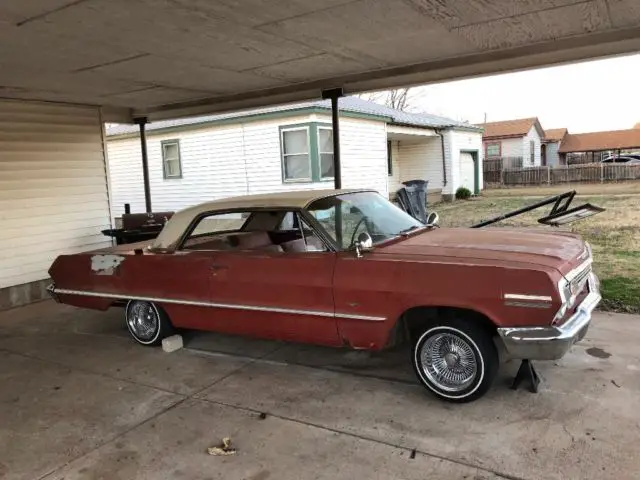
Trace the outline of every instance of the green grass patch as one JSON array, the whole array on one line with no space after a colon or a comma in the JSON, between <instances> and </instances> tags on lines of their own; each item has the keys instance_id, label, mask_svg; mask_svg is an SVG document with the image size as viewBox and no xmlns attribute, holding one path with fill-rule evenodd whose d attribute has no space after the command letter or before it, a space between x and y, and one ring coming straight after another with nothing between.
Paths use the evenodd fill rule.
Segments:
<instances>
[{"instance_id":1,"label":"green grass patch","mask_svg":"<svg viewBox=\"0 0 640 480\"><path fill-rule=\"evenodd\" d=\"M603 298L602 306L607 310L620 311L632 313L640 313L640 278L636 277L623 277L619 276L615 277L601 279L601 291Z\"/></svg>"},{"instance_id":2,"label":"green grass patch","mask_svg":"<svg viewBox=\"0 0 640 480\"><path fill-rule=\"evenodd\" d=\"M640 251L636 251L618 250L619 251L614 251L613 253L616 257L627 258L640 258Z\"/></svg>"}]
</instances>

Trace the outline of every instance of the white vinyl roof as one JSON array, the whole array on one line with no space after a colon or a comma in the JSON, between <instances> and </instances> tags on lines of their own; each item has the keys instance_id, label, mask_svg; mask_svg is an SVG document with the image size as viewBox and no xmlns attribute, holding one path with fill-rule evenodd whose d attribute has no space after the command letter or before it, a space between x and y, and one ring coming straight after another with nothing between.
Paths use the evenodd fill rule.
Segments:
<instances>
[{"instance_id":1,"label":"white vinyl roof","mask_svg":"<svg viewBox=\"0 0 640 480\"><path fill-rule=\"evenodd\" d=\"M158 236L151 244L152 248L166 249L174 246L195 218L203 214L211 212L234 210L244 210L248 211L260 208L268 208L279 209L288 208L294 210L306 208L313 201L323 198L344 194L372 191L364 189L324 189L318 190L287 191L274 193L247 195L220 199L192 206L175 213L166 224Z\"/></svg>"},{"instance_id":2,"label":"white vinyl roof","mask_svg":"<svg viewBox=\"0 0 640 480\"><path fill-rule=\"evenodd\" d=\"M146 115L155 120L316 99L324 88L344 87L346 93L423 83L630 52L640 51L640 1L634 0L266 0L3 0L0 4L0 98L56 101L104 106L107 121L120 121Z\"/></svg>"}]
</instances>

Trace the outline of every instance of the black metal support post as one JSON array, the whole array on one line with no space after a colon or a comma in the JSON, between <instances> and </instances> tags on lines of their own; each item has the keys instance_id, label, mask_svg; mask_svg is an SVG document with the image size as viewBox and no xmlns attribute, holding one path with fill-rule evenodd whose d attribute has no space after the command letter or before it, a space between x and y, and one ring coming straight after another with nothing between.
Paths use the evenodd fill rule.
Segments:
<instances>
[{"instance_id":1,"label":"black metal support post","mask_svg":"<svg viewBox=\"0 0 640 480\"><path fill-rule=\"evenodd\" d=\"M146 117L135 118L135 123L139 125L140 133L141 149L142 159L143 175L145 198L146 213L151 213L152 209L150 187L148 164L148 159L146 137L146 132L145 128L147 121Z\"/></svg>"},{"instance_id":2,"label":"black metal support post","mask_svg":"<svg viewBox=\"0 0 640 480\"><path fill-rule=\"evenodd\" d=\"M341 178L340 144L339 125L339 110L338 99L343 96L343 88L333 88L335 89L324 90L322 93L322 99L331 99L332 113L332 124L333 146L334 179L334 185L335 189L339 189L342 187Z\"/></svg>"}]
</instances>

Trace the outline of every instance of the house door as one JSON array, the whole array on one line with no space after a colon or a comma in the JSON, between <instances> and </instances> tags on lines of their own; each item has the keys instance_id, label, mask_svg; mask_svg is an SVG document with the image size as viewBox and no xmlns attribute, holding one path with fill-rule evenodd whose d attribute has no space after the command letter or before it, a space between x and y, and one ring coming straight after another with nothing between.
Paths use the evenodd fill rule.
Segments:
<instances>
[{"instance_id":1,"label":"house door","mask_svg":"<svg viewBox=\"0 0 640 480\"><path fill-rule=\"evenodd\" d=\"M541 165L543 166L547 166L547 158L546 151L547 145L543 143L541 146Z\"/></svg>"},{"instance_id":2,"label":"house door","mask_svg":"<svg viewBox=\"0 0 640 480\"><path fill-rule=\"evenodd\" d=\"M473 154L469 152L460 152L460 164L461 182L461 186L468 188L472 193L476 193L475 174L475 164Z\"/></svg>"}]
</instances>

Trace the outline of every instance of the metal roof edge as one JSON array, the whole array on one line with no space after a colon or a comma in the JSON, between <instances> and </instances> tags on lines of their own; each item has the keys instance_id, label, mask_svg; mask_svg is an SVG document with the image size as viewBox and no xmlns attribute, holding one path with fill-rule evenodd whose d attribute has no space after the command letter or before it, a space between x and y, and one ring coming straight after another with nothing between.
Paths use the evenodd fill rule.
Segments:
<instances>
[{"instance_id":1,"label":"metal roof edge","mask_svg":"<svg viewBox=\"0 0 640 480\"><path fill-rule=\"evenodd\" d=\"M200 121L181 125L162 127L153 129L147 128L147 136L157 135L167 133L192 130L212 126L238 124L250 122L282 118L290 117L301 114L305 115L330 113L331 109L320 105L294 108L280 111L256 113L225 118ZM391 123L392 119L391 117L350 110L340 110L340 117L357 118L381 121L387 123ZM131 132L110 134L107 132L107 139L119 139L139 137L139 132Z\"/></svg>"}]
</instances>

